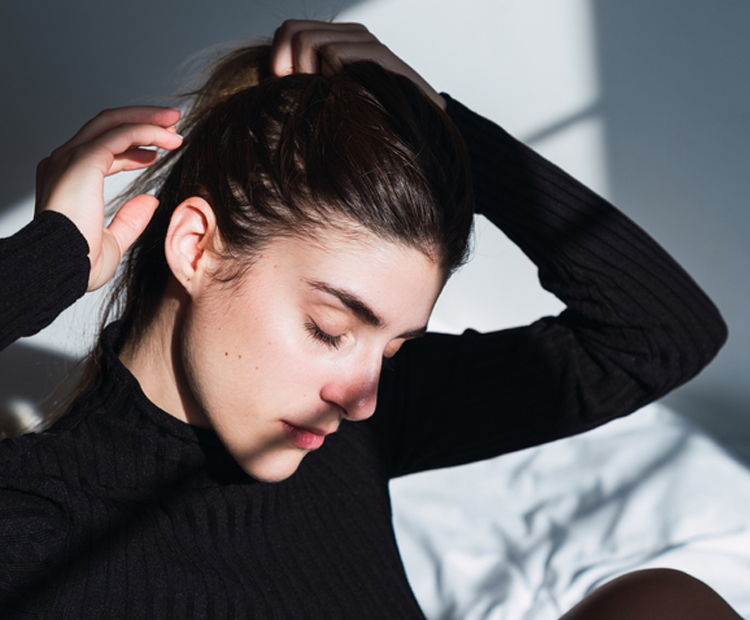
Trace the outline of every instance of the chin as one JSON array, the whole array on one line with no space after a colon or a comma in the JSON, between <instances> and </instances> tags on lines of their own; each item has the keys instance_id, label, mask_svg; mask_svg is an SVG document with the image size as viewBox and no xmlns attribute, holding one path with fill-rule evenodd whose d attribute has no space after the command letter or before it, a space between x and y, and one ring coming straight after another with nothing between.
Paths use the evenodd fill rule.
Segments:
<instances>
[{"instance_id":1,"label":"chin","mask_svg":"<svg viewBox=\"0 0 750 620\"><path fill-rule=\"evenodd\" d=\"M282 482L292 476L297 470L302 460L307 452L302 453L298 450L293 450L290 454L272 455L266 455L244 461L238 461L243 470L251 477L261 482L272 483Z\"/></svg>"}]
</instances>

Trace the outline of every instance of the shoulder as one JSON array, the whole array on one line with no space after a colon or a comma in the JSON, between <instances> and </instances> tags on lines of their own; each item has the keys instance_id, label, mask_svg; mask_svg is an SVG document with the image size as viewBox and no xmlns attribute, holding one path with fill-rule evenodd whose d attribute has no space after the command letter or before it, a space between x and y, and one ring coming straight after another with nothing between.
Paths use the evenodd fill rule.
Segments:
<instances>
[{"instance_id":1,"label":"shoulder","mask_svg":"<svg viewBox=\"0 0 750 620\"><path fill-rule=\"evenodd\" d=\"M58 481L41 479L34 476L17 476L13 480L4 474L0 479L0 603L7 612L19 605L36 605L50 595L54 595L56 576L62 567L67 566L67 553L70 537L69 514L66 498L66 489Z\"/></svg>"},{"instance_id":2,"label":"shoulder","mask_svg":"<svg viewBox=\"0 0 750 620\"><path fill-rule=\"evenodd\" d=\"M38 476L40 479L62 477L66 469L61 460L65 460L64 454L74 449L75 435L65 427L76 426L78 415L74 412L64 417L49 429L43 431L26 433L0 441L0 487L5 488L6 484L14 484L21 480Z\"/></svg>"},{"instance_id":3,"label":"shoulder","mask_svg":"<svg viewBox=\"0 0 750 620\"><path fill-rule=\"evenodd\" d=\"M40 518L59 512L65 512L63 506L67 503L68 485L60 474L63 467L53 465L55 449L49 450L49 438L41 434L29 434L0 441L0 518L3 522L0 528L11 519L28 511L28 517Z\"/></svg>"},{"instance_id":4,"label":"shoulder","mask_svg":"<svg viewBox=\"0 0 750 620\"><path fill-rule=\"evenodd\" d=\"M65 551L69 528L69 494L65 483L57 478L42 476L39 468L33 464L33 447L37 442L33 436L26 436L0 442L0 567L0 590L3 594L25 592L31 576L39 574L52 564L60 561Z\"/></svg>"},{"instance_id":5,"label":"shoulder","mask_svg":"<svg viewBox=\"0 0 750 620\"><path fill-rule=\"evenodd\" d=\"M47 505L42 513L49 514L49 507L55 504L62 513L82 486L81 468L87 464L89 455L92 451L90 433L86 432L88 408L81 406L79 401L73 410L48 429L6 439L0 442L0 505L7 506L12 504ZM36 501L42 497L47 501Z\"/></svg>"}]
</instances>

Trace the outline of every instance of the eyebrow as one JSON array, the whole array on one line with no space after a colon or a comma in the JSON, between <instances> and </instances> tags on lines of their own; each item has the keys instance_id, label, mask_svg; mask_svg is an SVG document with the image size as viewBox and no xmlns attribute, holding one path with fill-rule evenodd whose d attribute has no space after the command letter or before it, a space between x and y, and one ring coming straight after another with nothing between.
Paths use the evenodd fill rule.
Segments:
<instances>
[{"instance_id":1,"label":"eyebrow","mask_svg":"<svg viewBox=\"0 0 750 620\"><path fill-rule=\"evenodd\" d=\"M371 326L378 328L383 327L386 323L375 311L362 300L354 294L348 291L330 285L324 282L307 280L307 284L313 288L335 297L357 317L363 322ZM402 333L398 338L414 338L423 337L427 330L426 326L425 326Z\"/></svg>"}]
</instances>

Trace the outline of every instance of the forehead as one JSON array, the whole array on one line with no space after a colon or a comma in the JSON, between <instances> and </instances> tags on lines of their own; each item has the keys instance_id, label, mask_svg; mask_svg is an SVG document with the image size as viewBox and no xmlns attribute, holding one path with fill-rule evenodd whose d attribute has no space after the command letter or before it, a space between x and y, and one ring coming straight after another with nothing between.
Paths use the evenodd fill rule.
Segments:
<instances>
[{"instance_id":1,"label":"forehead","mask_svg":"<svg viewBox=\"0 0 750 620\"><path fill-rule=\"evenodd\" d=\"M364 302L386 321L426 322L444 283L444 278L439 264L417 249L385 240L365 230L317 229L313 235L280 237L271 241L258 261L273 270L273 275L285 281L290 286L312 293L325 294L327 289L344 291Z\"/></svg>"}]
</instances>

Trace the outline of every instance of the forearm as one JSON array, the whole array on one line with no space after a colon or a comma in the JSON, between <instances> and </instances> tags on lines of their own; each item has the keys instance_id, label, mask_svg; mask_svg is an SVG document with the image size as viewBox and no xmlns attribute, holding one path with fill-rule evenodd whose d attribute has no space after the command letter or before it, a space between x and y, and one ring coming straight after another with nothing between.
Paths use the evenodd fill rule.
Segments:
<instances>
[{"instance_id":1,"label":"forearm","mask_svg":"<svg viewBox=\"0 0 750 620\"><path fill-rule=\"evenodd\" d=\"M621 356L650 387L655 398L692 377L712 359L726 339L726 327L717 309L687 273L647 234L609 203L491 123L451 100L447 109L463 134L470 151L478 211L490 218L538 265L541 284L566 303L568 309L561 320L573 325L593 356L604 340L627 355Z\"/></svg>"},{"instance_id":2,"label":"forearm","mask_svg":"<svg viewBox=\"0 0 750 620\"><path fill-rule=\"evenodd\" d=\"M66 308L85 293L89 275L88 245L71 221L56 212L42 213L29 225L11 237L0 240L0 349L4 348L20 337L32 335L47 326Z\"/></svg>"},{"instance_id":3,"label":"forearm","mask_svg":"<svg viewBox=\"0 0 750 620\"><path fill-rule=\"evenodd\" d=\"M631 412L690 379L712 359L726 338L726 328L718 310L687 274L649 236L614 207L487 120L449 99L447 111L459 128L469 148L478 211L491 219L538 265L541 284L561 299L568 307L559 317L546 317L529 326L485 334L468 331L460 337L434 334L406 345L381 383L382 426L392 461L392 476L474 461L578 433Z\"/></svg>"}]
</instances>

